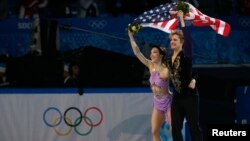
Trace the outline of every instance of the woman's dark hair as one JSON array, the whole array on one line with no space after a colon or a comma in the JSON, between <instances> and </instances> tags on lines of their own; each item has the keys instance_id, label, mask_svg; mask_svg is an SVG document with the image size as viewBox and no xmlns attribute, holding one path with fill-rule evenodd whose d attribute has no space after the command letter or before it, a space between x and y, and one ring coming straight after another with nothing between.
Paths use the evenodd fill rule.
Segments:
<instances>
[{"instance_id":1,"label":"woman's dark hair","mask_svg":"<svg viewBox=\"0 0 250 141\"><path fill-rule=\"evenodd\" d=\"M166 66L167 55L167 51L165 47L162 47L158 45L153 44L149 46L151 46L151 48L157 48L160 54L163 55L162 60L162 64L163 62Z\"/></svg>"}]
</instances>

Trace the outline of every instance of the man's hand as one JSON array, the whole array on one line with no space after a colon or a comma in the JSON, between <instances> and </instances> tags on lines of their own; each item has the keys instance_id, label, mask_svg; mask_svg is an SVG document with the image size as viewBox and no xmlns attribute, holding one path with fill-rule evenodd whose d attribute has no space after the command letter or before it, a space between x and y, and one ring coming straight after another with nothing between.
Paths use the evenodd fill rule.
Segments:
<instances>
[{"instance_id":1,"label":"man's hand","mask_svg":"<svg viewBox=\"0 0 250 141\"><path fill-rule=\"evenodd\" d=\"M184 16L184 15L183 11L179 10L177 14L177 15L180 19L181 25L181 27L185 27Z\"/></svg>"},{"instance_id":2,"label":"man's hand","mask_svg":"<svg viewBox=\"0 0 250 141\"><path fill-rule=\"evenodd\" d=\"M189 84L189 88L194 89L196 86L196 80L194 79L193 78Z\"/></svg>"},{"instance_id":3,"label":"man's hand","mask_svg":"<svg viewBox=\"0 0 250 141\"><path fill-rule=\"evenodd\" d=\"M184 17L184 14L182 10L179 10L177 14L177 16L181 19L185 18Z\"/></svg>"}]
</instances>

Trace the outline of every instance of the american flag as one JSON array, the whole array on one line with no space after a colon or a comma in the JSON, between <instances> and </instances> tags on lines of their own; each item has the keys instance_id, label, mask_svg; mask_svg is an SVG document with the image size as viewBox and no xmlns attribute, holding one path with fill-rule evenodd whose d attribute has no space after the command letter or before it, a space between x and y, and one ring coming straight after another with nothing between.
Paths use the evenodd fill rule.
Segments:
<instances>
[{"instance_id":1,"label":"american flag","mask_svg":"<svg viewBox=\"0 0 250 141\"><path fill-rule=\"evenodd\" d=\"M134 19L133 23L137 23L139 24L143 27L149 27L158 29L168 33L177 28L179 21L177 17L177 3L175 2L173 3L169 3L163 4L154 8L151 10L147 11L140 15L139 16L138 18ZM224 36L228 36L231 30L231 28L229 24L219 19L213 18L206 15L201 12L191 4L186 2L189 6L189 13L185 14L184 19L187 20L191 21L194 26L209 26L217 33Z\"/></svg>"}]
</instances>

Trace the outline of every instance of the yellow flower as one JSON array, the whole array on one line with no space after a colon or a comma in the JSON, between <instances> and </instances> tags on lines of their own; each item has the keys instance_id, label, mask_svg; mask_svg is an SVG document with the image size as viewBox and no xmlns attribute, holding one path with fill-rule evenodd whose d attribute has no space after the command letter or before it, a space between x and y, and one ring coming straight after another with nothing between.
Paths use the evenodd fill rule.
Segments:
<instances>
[{"instance_id":1,"label":"yellow flower","mask_svg":"<svg viewBox=\"0 0 250 141\"><path fill-rule=\"evenodd\" d=\"M133 33L131 34L135 34L140 30L141 26L139 24L135 23L131 24L129 24L127 29L126 27L126 30L129 30Z\"/></svg>"}]
</instances>

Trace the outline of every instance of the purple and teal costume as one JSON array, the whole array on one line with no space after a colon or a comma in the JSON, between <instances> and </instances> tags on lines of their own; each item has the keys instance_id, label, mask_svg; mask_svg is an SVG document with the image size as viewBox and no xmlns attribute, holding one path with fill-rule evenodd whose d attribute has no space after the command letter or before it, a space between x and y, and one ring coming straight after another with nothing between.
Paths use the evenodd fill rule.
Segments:
<instances>
[{"instance_id":1,"label":"purple and teal costume","mask_svg":"<svg viewBox=\"0 0 250 141\"><path fill-rule=\"evenodd\" d=\"M154 94L153 101L153 106L158 110L162 112L163 112L165 119L165 120L169 125L169 118L171 118L167 116L168 109L169 110L170 110L172 99L172 95ZM168 90L169 82L167 81L162 80L160 77L160 76L159 72L155 71L154 71L152 72L151 73L150 78L149 80L151 85L155 85L159 87L159 88L163 88Z\"/></svg>"}]
</instances>

